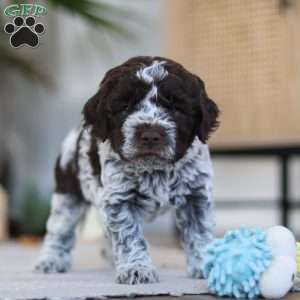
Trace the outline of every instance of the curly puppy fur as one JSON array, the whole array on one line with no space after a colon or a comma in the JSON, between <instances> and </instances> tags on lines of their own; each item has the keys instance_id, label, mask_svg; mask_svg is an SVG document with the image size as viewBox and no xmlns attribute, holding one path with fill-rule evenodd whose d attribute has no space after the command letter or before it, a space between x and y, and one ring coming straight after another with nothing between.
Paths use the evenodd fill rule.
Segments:
<instances>
[{"instance_id":1,"label":"curly puppy fur","mask_svg":"<svg viewBox=\"0 0 300 300\"><path fill-rule=\"evenodd\" d=\"M216 104L207 96L203 81L172 60L160 57L135 57L106 73L98 91L86 104L83 110L83 120L78 129L72 131L65 140L55 168L56 188L52 202L52 210L47 225L47 233L40 258L35 269L42 272L65 272L71 268L71 251L74 245L74 229L91 203L97 208L101 220L112 243L112 248L116 269L116 282L126 284L152 283L160 280L148 252L148 245L143 235L142 225L144 219L150 220L172 207L175 209L177 225L181 233L183 247L186 253L188 276L201 277L200 267L201 253L204 247L212 238L212 229L214 225L212 210L212 166L206 142L210 134L218 125L217 119L219 111Z\"/></svg>"}]
</instances>

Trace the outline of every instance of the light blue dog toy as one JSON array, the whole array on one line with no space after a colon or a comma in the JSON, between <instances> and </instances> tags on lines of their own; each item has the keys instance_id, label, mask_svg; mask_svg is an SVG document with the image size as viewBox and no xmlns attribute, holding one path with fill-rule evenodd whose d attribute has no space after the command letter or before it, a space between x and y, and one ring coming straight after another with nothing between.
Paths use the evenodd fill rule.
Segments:
<instances>
[{"instance_id":1,"label":"light blue dog toy","mask_svg":"<svg viewBox=\"0 0 300 300\"><path fill-rule=\"evenodd\" d=\"M275 226L266 231L258 229L251 229L243 228L226 233L223 239L216 240L209 245L203 258L202 269L203 274L207 281L209 290L218 295L239 298L256 298L261 295L267 298L279 298L285 295L292 287L296 276L296 241L293 234L286 228L281 226Z\"/></svg>"}]
</instances>

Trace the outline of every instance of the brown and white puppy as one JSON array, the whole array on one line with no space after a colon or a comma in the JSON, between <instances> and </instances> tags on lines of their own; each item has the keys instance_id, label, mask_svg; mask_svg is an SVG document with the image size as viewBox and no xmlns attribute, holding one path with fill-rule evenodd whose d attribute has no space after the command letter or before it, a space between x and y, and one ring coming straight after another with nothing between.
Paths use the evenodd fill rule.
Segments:
<instances>
[{"instance_id":1,"label":"brown and white puppy","mask_svg":"<svg viewBox=\"0 0 300 300\"><path fill-rule=\"evenodd\" d=\"M71 132L64 142L56 167L56 188L52 201L52 210L47 225L47 231L41 256L35 270L46 272L66 272L72 267L70 254L74 243L74 229L90 204L96 207L110 239L116 267L116 282L132 284L158 282L158 276L148 253L148 245L144 238L142 227L143 219L151 219L173 207L176 213L176 220L182 236L182 242L186 253L188 274L193 277L201 277L200 265L203 248L212 238L213 219L211 194L212 184L212 166L206 142L210 134L218 125L217 119L219 111L216 104L207 96L203 82L195 75L189 72L179 64L167 58L146 56L133 58L107 72L98 91L86 104L83 110L83 121L79 128Z\"/></svg>"}]
</instances>

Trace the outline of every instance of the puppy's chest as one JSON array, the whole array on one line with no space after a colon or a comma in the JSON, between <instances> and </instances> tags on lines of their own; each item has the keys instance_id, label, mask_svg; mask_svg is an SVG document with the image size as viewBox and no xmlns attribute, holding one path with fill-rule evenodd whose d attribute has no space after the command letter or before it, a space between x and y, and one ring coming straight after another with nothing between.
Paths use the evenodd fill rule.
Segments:
<instances>
[{"instance_id":1,"label":"puppy's chest","mask_svg":"<svg viewBox=\"0 0 300 300\"><path fill-rule=\"evenodd\" d=\"M146 173L136 177L136 183L137 181L136 190L137 188L136 202L137 206L150 218L155 215L162 213L168 208L169 204L169 178L167 172L157 172L153 174Z\"/></svg>"},{"instance_id":2,"label":"puppy's chest","mask_svg":"<svg viewBox=\"0 0 300 300\"><path fill-rule=\"evenodd\" d=\"M136 200L138 207L140 207L144 213L146 215L150 218L163 213L173 204L173 200L174 196L177 192L174 183L178 181L178 176L173 172L167 172L159 171L161 172L150 173L152 174L146 173L137 177L137 195Z\"/></svg>"}]
</instances>

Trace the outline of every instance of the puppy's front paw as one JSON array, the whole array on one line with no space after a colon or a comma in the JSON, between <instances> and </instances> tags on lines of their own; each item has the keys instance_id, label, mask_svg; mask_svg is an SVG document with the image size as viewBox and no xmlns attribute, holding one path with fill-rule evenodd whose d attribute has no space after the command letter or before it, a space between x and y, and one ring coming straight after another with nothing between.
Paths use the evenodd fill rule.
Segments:
<instances>
[{"instance_id":1,"label":"puppy's front paw","mask_svg":"<svg viewBox=\"0 0 300 300\"><path fill-rule=\"evenodd\" d=\"M140 264L131 264L120 266L117 268L116 281L117 283L124 284L140 284L155 283L159 281L159 278L157 273L155 269L151 266Z\"/></svg>"},{"instance_id":2,"label":"puppy's front paw","mask_svg":"<svg viewBox=\"0 0 300 300\"><path fill-rule=\"evenodd\" d=\"M35 273L36 272L45 273L60 273L67 272L70 270L71 266L71 259L69 254L56 254L52 255L49 255L41 257L41 258L37 263L34 268Z\"/></svg>"},{"instance_id":3,"label":"puppy's front paw","mask_svg":"<svg viewBox=\"0 0 300 300\"><path fill-rule=\"evenodd\" d=\"M202 255L204 255L200 252L192 252L194 253L190 253L187 257L187 273L188 277L194 278L197 279L203 279L204 277L201 270L202 260Z\"/></svg>"}]
</instances>

